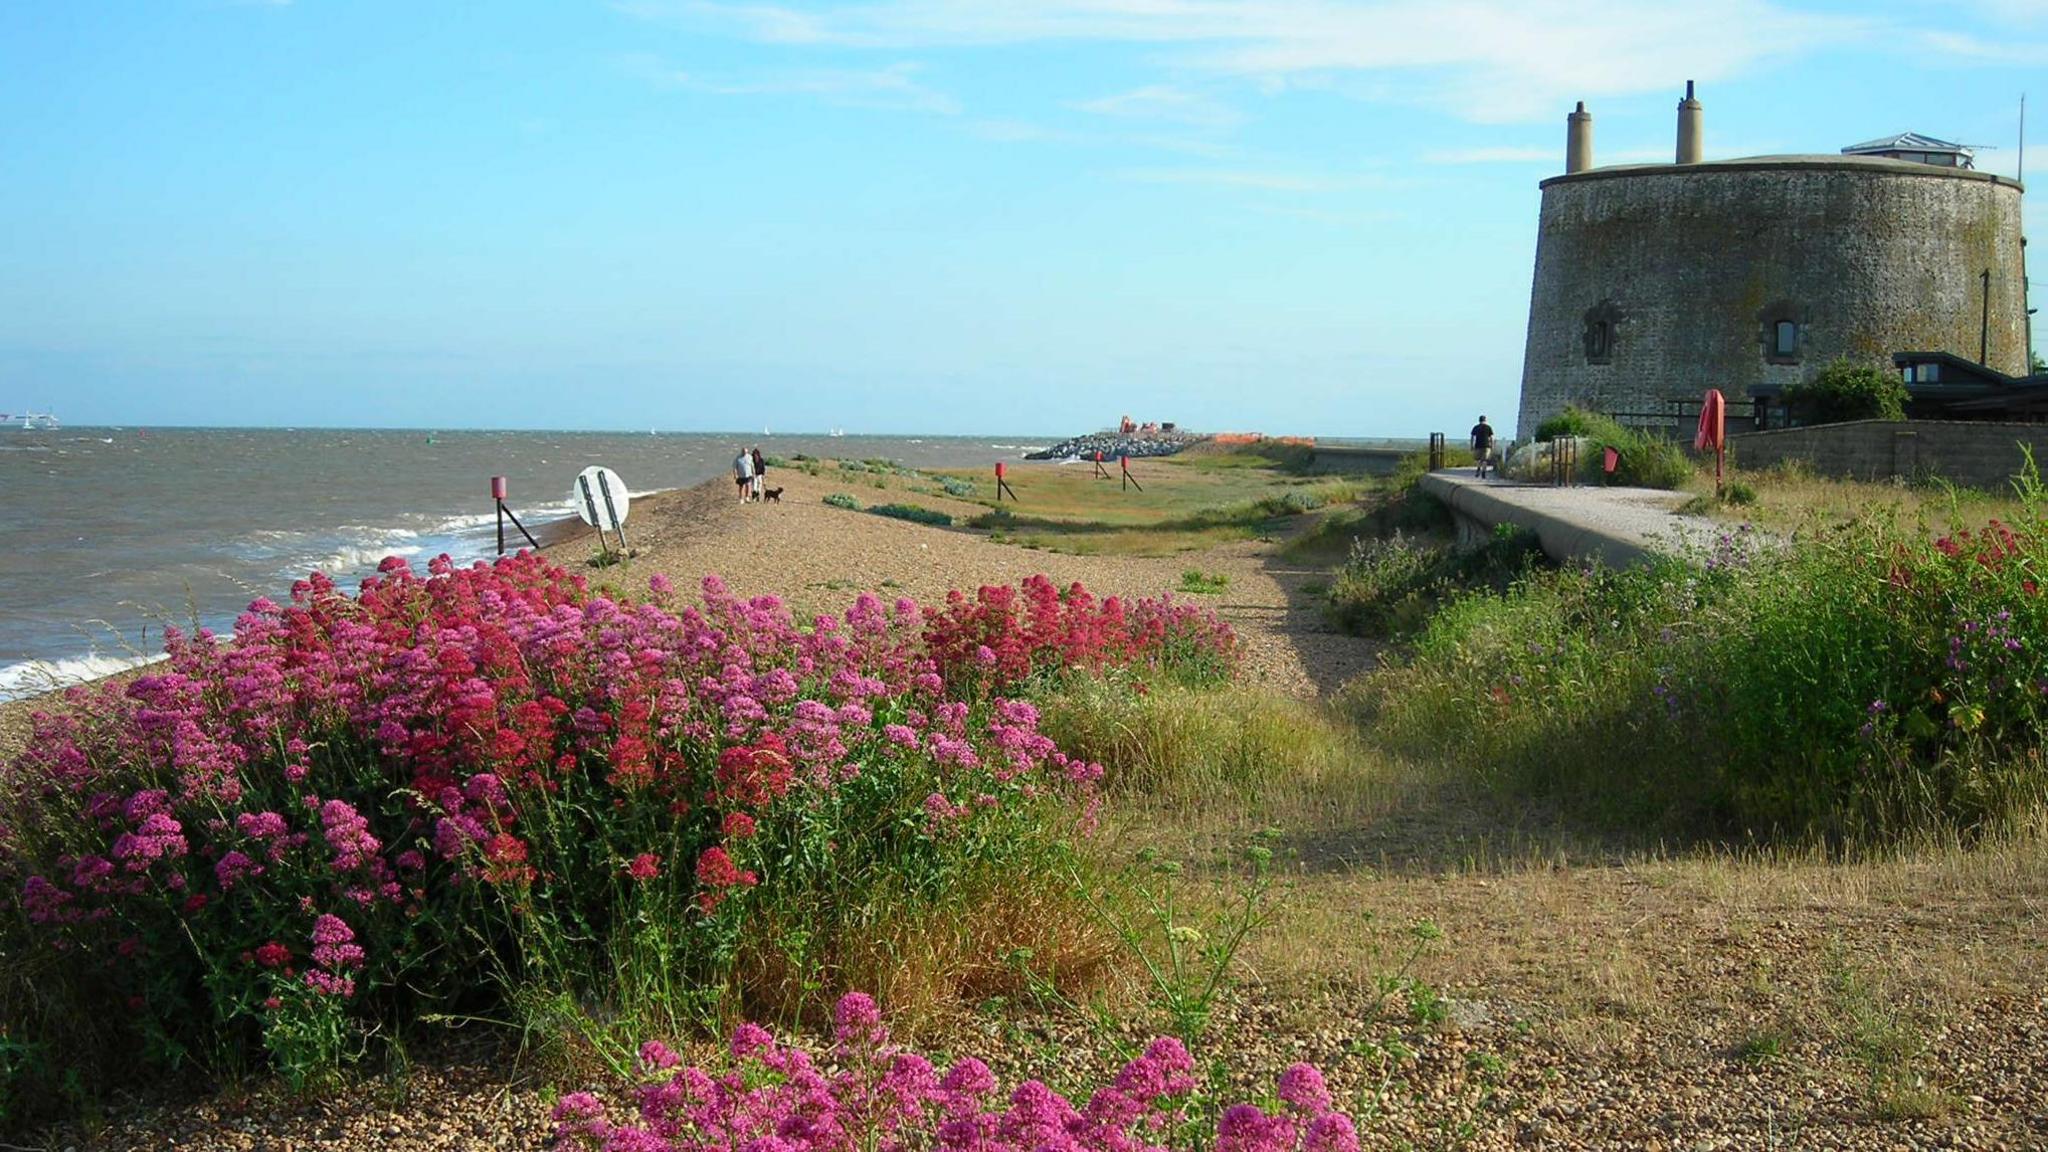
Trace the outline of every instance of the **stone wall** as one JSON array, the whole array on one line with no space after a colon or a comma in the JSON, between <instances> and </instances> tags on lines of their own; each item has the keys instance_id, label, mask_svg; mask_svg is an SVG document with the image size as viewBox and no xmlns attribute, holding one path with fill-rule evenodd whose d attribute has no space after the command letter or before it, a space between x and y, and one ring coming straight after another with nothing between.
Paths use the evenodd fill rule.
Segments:
<instances>
[{"instance_id":1,"label":"stone wall","mask_svg":"<svg viewBox=\"0 0 2048 1152\"><path fill-rule=\"evenodd\" d=\"M2019 444L2029 445L2037 461L2048 468L2048 424L1929 421L1894 422L1871 420L1735 435L1730 438L1733 458L1744 469L1765 468L1787 460L1803 460L1819 474L1868 480L1937 475L1956 484L1998 492L2008 492L2011 478L2022 469L2024 458Z\"/></svg>"},{"instance_id":2,"label":"stone wall","mask_svg":"<svg viewBox=\"0 0 2048 1152\"><path fill-rule=\"evenodd\" d=\"M2014 375L2026 371L2019 186L1990 174L1870 158L1780 157L1740 161L1595 169L1544 181L1519 418L1521 436L1567 404L1616 413L1662 411L1673 398L1696 398L1712 386L1741 401L1757 383L1790 384L1839 356L1888 368L1896 351L1946 351L1976 361L1987 299L1982 274L1990 270L1988 365ZM1769 343L1779 318L1799 326L1797 355L1780 358ZM1607 324L1607 346L1595 348L1589 328Z\"/></svg>"}]
</instances>

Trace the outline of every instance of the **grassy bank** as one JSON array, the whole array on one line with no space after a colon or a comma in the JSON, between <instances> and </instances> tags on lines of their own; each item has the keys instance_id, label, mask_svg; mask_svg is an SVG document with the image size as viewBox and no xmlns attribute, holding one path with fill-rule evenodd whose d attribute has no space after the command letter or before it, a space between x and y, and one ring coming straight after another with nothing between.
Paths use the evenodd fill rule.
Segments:
<instances>
[{"instance_id":1,"label":"grassy bank","mask_svg":"<svg viewBox=\"0 0 2048 1152\"><path fill-rule=\"evenodd\" d=\"M1091 464L1035 465L1013 469L1008 480L1016 498L997 500L993 478L964 473L946 474L950 481L971 486L970 500L988 508L968 524L1018 546L1082 555L1160 556L1285 533L1294 519L1314 510L1353 502L1371 486L1356 478L1309 474L1294 454L1280 451L1264 455L1245 452L1212 452L1131 462L1130 485L1114 461L1099 475Z\"/></svg>"}]
</instances>

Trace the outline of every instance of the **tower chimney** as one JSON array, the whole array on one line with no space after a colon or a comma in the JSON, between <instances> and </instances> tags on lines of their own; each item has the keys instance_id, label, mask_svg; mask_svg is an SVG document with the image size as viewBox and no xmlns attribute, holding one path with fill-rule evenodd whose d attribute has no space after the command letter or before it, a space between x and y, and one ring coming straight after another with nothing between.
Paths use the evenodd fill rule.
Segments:
<instances>
[{"instance_id":1,"label":"tower chimney","mask_svg":"<svg viewBox=\"0 0 2048 1152\"><path fill-rule=\"evenodd\" d=\"M1574 112L1568 114L1568 135L1566 169L1567 174L1583 171L1593 167L1593 133L1592 116L1586 109L1584 102L1579 101Z\"/></svg>"},{"instance_id":2,"label":"tower chimney","mask_svg":"<svg viewBox=\"0 0 2048 1152\"><path fill-rule=\"evenodd\" d=\"M1703 127L1702 106L1694 95L1694 82L1689 80L1687 84L1685 99L1678 104L1676 163L1681 165L1701 163L1703 156Z\"/></svg>"}]
</instances>

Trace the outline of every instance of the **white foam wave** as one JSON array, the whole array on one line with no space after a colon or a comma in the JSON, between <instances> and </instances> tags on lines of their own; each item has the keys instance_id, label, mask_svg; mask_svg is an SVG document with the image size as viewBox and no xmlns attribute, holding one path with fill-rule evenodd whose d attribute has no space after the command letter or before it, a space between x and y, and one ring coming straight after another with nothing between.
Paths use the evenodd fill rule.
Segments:
<instances>
[{"instance_id":1,"label":"white foam wave","mask_svg":"<svg viewBox=\"0 0 2048 1152\"><path fill-rule=\"evenodd\" d=\"M431 534L443 534L471 530L495 524L497 513L493 512L453 516L438 521L426 530Z\"/></svg>"},{"instance_id":2,"label":"white foam wave","mask_svg":"<svg viewBox=\"0 0 2048 1152\"><path fill-rule=\"evenodd\" d=\"M375 568L387 556L413 557L421 553L424 547L414 544L401 545L381 544L342 547L326 557L311 564L310 569L333 575L348 575L360 570Z\"/></svg>"},{"instance_id":3,"label":"white foam wave","mask_svg":"<svg viewBox=\"0 0 2048 1152\"><path fill-rule=\"evenodd\" d=\"M38 660L0 666L0 702L20 699L76 685L163 660L166 656L116 655L91 654L82 656L53 660Z\"/></svg>"}]
</instances>

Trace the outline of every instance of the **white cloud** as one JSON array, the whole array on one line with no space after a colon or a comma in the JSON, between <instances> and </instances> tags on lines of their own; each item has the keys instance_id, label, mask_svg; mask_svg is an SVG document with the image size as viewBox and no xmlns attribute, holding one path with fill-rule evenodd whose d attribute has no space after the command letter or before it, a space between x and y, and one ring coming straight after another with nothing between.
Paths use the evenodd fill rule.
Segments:
<instances>
[{"instance_id":1,"label":"white cloud","mask_svg":"<svg viewBox=\"0 0 2048 1152\"><path fill-rule=\"evenodd\" d=\"M1001 143L1068 143L1085 141L1087 137L1026 121L998 119L977 120L968 126L969 133L979 139Z\"/></svg>"},{"instance_id":2,"label":"white cloud","mask_svg":"<svg viewBox=\"0 0 2048 1152\"><path fill-rule=\"evenodd\" d=\"M1242 122L1244 116L1235 109L1209 97L1171 85L1159 84L1141 87L1131 91L1073 104L1074 109L1098 115L1129 119L1161 121L1201 128L1226 128Z\"/></svg>"},{"instance_id":3,"label":"white cloud","mask_svg":"<svg viewBox=\"0 0 2048 1152\"><path fill-rule=\"evenodd\" d=\"M920 83L917 78L921 65L905 61L877 69L818 69L775 72L756 77L708 76L667 68L645 57L634 57L627 62L628 69L662 87L722 95L805 95L846 106L954 115L961 111L961 105L954 97Z\"/></svg>"},{"instance_id":4,"label":"white cloud","mask_svg":"<svg viewBox=\"0 0 2048 1152\"><path fill-rule=\"evenodd\" d=\"M2048 42L1992 41L1971 34L1943 31L1931 31L1923 34L1923 43L1934 51L1950 56L1971 61L2032 66L2038 66L2048 59Z\"/></svg>"},{"instance_id":5,"label":"white cloud","mask_svg":"<svg viewBox=\"0 0 2048 1152\"><path fill-rule=\"evenodd\" d=\"M1554 164L1561 163L1564 151L1562 144L1556 147L1511 146L1462 148L1431 151L1422 155L1422 162L1427 164L1450 165L1548 163Z\"/></svg>"},{"instance_id":6,"label":"white cloud","mask_svg":"<svg viewBox=\"0 0 2048 1152\"><path fill-rule=\"evenodd\" d=\"M1298 193L1322 193L1384 184L1384 179L1374 176L1345 176L1277 170L1210 168L1134 168L1117 171L1113 175L1118 179L1130 182L1158 184L1203 185Z\"/></svg>"},{"instance_id":7,"label":"white cloud","mask_svg":"<svg viewBox=\"0 0 2048 1152\"><path fill-rule=\"evenodd\" d=\"M1547 118L1574 99L1651 91L1694 79L1708 82L1869 31L1876 26L1857 18L1796 12L1769 0L1705 0L1689 5L1647 5L1631 0L988 0L876 0L803 9L710 0L636 0L621 11L765 41L911 50L1056 41L1117 42L1171 47L1170 65L1244 78L1269 91L1331 77L1372 76L1394 97L1444 106L1471 120L1500 122Z\"/></svg>"}]
</instances>

